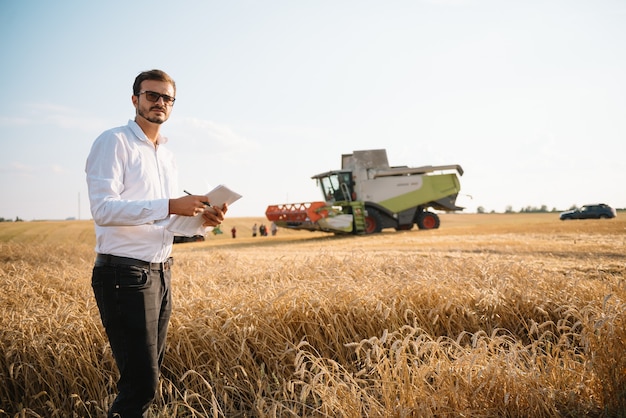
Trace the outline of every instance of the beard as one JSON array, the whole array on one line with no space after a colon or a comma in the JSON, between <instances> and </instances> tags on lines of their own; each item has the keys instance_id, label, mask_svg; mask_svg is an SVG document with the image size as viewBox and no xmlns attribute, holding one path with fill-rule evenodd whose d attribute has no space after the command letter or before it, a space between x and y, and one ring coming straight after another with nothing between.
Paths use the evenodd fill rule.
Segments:
<instances>
[{"instance_id":1,"label":"beard","mask_svg":"<svg viewBox=\"0 0 626 418\"><path fill-rule=\"evenodd\" d=\"M148 121L156 124L160 124L164 123L167 119L167 111L168 110L157 107L152 107L149 111L145 111L144 109L137 108L137 114ZM165 114L161 114L152 116L148 113L153 109L157 109L162 110Z\"/></svg>"}]
</instances>

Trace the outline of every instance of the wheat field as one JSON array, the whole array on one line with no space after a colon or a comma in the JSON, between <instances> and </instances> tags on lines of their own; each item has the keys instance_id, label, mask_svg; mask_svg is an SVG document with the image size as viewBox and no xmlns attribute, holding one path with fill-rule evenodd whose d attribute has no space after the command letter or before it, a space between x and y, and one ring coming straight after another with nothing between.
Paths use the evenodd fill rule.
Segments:
<instances>
[{"instance_id":1,"label":"wheat field","mask_svg":"<svg viewBox=\"0 0 626 418\"><path fill-rule=\"evenodd\" d=\"M626 214L620 212L615 220L559 221L556 214L443 214L440 230L387 231L372 236L339 236L279 229L277 236L251 238L250 227L262 218L227 219L222 236L210 234L205 242L175 244L173 280L175 304L158 395L149 415L155 417L626 417ZM117 374L90 287L94 240L91 221L0 223L0 417L103 417L114 397ZM239 236L233 240L228 232L236 224Z\"/></svg>"}]
</instances>

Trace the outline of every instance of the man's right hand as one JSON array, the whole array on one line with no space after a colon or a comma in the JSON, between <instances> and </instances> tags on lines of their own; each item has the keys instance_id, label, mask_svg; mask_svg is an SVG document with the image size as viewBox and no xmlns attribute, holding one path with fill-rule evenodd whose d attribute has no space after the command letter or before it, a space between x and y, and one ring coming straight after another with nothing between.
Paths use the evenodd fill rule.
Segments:
<instances>
[{"instance_id":1,"label":"man's right hand","mask_svg":"<svg viewBox=\"0 0 626 418\"><path fill-rule=\"evenodd\" d=\"M187 216L194 216L204 212L204 210L206 207L205 203L211 203L207 201L207 197L203 195L187 195L182 197L174 199L169 199L169 215L173 214Z\"/></svg>"}]
</instances>

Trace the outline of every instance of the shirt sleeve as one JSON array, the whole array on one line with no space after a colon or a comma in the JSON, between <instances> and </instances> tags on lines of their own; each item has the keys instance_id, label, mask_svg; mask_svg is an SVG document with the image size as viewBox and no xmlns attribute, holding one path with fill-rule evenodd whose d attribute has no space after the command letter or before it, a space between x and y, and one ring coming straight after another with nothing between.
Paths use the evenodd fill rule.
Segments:
<instances>
[{"instance_id":1,"label":"shirt sleeve","mask_svg":"<svg viewBox=\"0 0 626 418\"><path fill-rule=\"evenodd\" d=\"M127 138L123 135L105 131L94 143L87 159L86 168L87 182L92 215L96 224L102 226L131 226L149 224L169 218L169 201L167 197L151 195L149 187L147 193L142 193L140 185L136 184L131 188L125 182L133 180L138 183L137 173L128 173L126 168L130 165ZM148 183L154 179L144 178L140 181Z\"/></svg>"}]
</instances>

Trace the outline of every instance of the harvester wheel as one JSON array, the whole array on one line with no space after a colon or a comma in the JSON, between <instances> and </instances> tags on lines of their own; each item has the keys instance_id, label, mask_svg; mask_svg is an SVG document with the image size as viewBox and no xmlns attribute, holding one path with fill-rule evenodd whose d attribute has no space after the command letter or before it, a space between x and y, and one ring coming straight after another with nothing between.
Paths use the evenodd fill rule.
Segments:
<instances>
[{"instance_id":1,"label":"harvester wheel","mask_svg":"<svg viewBox=\"0 0 626 418\"><path fill-rule=\"evenodd\" d=\"M374 209L368 208L367 210L368 214L365 218L365 233L368 234L379 233L382 229L382 218L379 212Z\"/></svg>"},{"instance_id":2,"label":"harvester wheel","mask_svg":"<svg viewBox=\"0 0 626 418\"><path fill-rule=\"evenodd\" d=\"M440 220L437 214L428 211L424 211L419 214L416 223L419 229L434 229L439 228L440 224Z\"/></svg>"}]
</instances>

